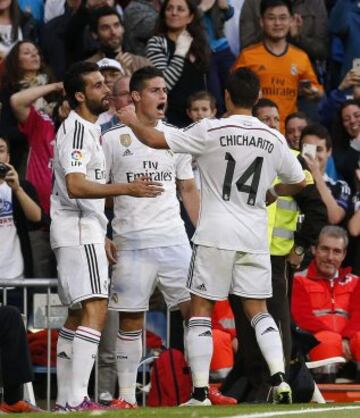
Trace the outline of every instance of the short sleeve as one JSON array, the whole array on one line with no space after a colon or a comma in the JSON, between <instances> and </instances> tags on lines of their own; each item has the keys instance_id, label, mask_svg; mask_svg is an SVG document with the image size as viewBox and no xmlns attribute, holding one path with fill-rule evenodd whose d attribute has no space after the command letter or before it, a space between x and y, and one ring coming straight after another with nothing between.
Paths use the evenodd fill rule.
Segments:
<instances>
[{"instance_id":1,"label":"short sleeve","mask_svg":"<svg viewBox=\"0 0 360 418\"><path fill-rule=\"evenodd\" d=\"M192 168L192 157L188 154L180 154L176 155L176 178L180 180L185 180L194 178L194 174Z\"/></svg>"},{"instance_id":2,"label":"short sleeve","mask_svg":"<svg viewBox=\"0 0 360 418\"><path fill-rule=\"evenodd\" d=\"M27 138L31 146L31 142L35 139L39 137L36 135L43 130L46 125L52 125L52 122L48 115L41 114L32 106L31 106L29 114L27 118L24 122L18 124L19 129Z\"/></svg>"},{"instance_id":3,"label":"short sleeve","mask_svg":"<svg viewBox=\"0 0 360 418\"><path fill-rule=\"evenodd\" d=\"M301 165L293 152L289 149L287 145L283 144L283 156L279 167L278 168L278 175L282 182L289 184L293 184L298 183L304 180L305 176Z\"/></svg>"},{"instance_id":4,"label":"short sleeve","mask_svg":"<svg viewBox=\"0 0 360 418\"><path fill-rule=\"evenodd\" d=\"M86 168L91 158L92 152L93 141L86 137L88 134L84 126L76 121L73 129L66 136L59 146L59 157L60 163L64 170L66 175L72 173L81 173L86 175Z\"/></svg>"},{"instance_id":5,"label":"short sleeve","mask_svg":"<svg viewBox=\"0 0 360 418\"><path fill-rule=\"evenodd\" d=\"M205 145L206 141L207 131L204 121L200 121L182 129L173 128L167 127L164 131L165 138L168 145L171 150L176 153L185 153L193 155L198 156L202 155L205 151Z\"/></svg>"},{"instance_id":6,"label":"short sleeve","mask_svg":"<svg viewBox=\"0 0 360 418\"><path fill-rule=\"evenodd\" d=\"M105 134L103 137L103 142L102 146L105 157L106 165L106 178L107 182L109 182L111 178L111 171L113 162L112 141L110 135L108 138Z\"/></svg>"}]
</instances>

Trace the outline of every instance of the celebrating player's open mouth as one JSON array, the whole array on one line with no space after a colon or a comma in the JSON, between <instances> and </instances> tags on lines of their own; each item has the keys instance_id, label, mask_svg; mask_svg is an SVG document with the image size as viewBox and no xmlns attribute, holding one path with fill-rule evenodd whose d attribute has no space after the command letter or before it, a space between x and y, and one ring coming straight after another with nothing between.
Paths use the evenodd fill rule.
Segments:
<instances>
[{"instance_id":1,"label":"celebrating player's open mouth","mask_svg":"<svg viewBox=\"0 0 360 418\"><path fill-rule=\"evenodd\" d=\"M165 101L158 103L158 105L156 107L158 113L158 117L161 118L163 118L165 115L166 105L166 101Z\"/></svg>"}]
</instances>

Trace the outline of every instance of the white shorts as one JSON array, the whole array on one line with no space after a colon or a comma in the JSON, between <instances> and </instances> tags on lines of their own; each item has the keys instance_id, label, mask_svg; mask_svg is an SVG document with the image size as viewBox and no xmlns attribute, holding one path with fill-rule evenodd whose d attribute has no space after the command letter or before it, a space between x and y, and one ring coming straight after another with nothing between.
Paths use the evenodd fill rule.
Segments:
<instances>
[{"instance_id":1,"label":"white shorts","mask_svg":"<svg viewBox=\"0 0 360 418\"><path fill-rule=\"evenodd\" d=\"M78 246L64 247L59 247L54 250L57 262L57 266L59 281L58 293L61 301L66 306L91 298L108 298L108 289L109 285L108 270L108 264L104 244L87 244Z\"/></svg>"},{"instance_id":2,"label":"white shorts","mask_svg":"<svg viewBox=\"0 0 360 418\"><path fill-rule=\"evenodd\" d=\"M191 246L186 244L168 247L164 247L134 250L120 250L117 254L117 264L113 267L109 305L109 309L120 311L135 312L143 312L149 310L149 300L156 286L158 286L163 295L168 308L172 308L176 306L180 303L190 299L190 295L186 288L186 282L191 256Z\"/></svg>"},{"instance_id":3,"label":"white shorts","mask_svg":"<svg viewBox=\"0 0 360 418\"><path fill-rule=\"evenodd\" d=\"M270 254L264 254L246 253L196 245L193 249L193 253L188 276L187 287L191 293L198 295L211 300L226 300L230 294L253 299L264 299L272 297L271 271Z\"/></svg>"}]
</instances>

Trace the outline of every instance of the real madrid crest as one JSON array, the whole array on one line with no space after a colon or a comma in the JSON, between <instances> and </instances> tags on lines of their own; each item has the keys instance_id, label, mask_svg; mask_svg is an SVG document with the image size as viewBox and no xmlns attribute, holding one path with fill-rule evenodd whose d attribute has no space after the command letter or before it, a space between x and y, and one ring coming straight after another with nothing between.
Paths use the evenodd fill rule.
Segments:
<instances>
[{"instance_id":1,"label":"real madrid crest","mask_svg":"<svg viewBox=\"0 0 360 418\"><path fill-rule=\"evenodd\" d=\"M125 147L129 147L132 141L130 134L121 134L120 137L120 143Z\"/></svg>"}]
</instances>

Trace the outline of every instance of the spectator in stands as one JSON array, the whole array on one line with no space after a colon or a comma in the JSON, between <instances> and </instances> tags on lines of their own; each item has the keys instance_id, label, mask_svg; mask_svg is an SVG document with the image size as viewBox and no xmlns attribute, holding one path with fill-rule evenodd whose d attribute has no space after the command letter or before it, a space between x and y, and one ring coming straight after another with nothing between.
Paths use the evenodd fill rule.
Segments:
<instances>
[{"instance_id":1,"label":"spectator in stands","mask_svg":"<svg viewBox=\"0 0 360 418\"><path fill-rule=\"evenodd\" d=\"M348 237L345 230L337 226L326 226L321 230L318 241L312 250L314 258L307 270L296 275L294 281L291 303L291 311L296 324L301 328L314 334L321 343L309 352L310 360L318 360L330 357L340 356L360 362L360 323L359 306L360 288L359 277L351 274L349 268L340 268L345 257L348 244Z\"/></svg>"},{"instance_id":2,"label":"spectator in stands","mask_svg":"<svg viewBox=\"0 0 360 418\"><path fill-rule=\"evenodd\" d=\"M360 69L351 69L345 76L337 88L332 90L322 97L319 106L319 111L320 119L321 123L329 129L333 129L333 122L337 115L341 106L347 99L350 93L354 99L359 100L360 98Z\"/></svg>"},{"instance_id":3,"label":"spectator in stands","mask_svg":"<svg viewBox=\"0 0 360 418\"><path fill-rule=\"evenodd\" d=\"M348 255L348 259L351 266L355 274L360 275L360 169L356 169L357 187L357 193L353 196L352 203L350 211L348 226L348 230L350 235L350 242Z\"/></svg>"},{"instance_id":4,"label":"spectator in stands","mask_svg":"<svg viewBox=\"0 0 360 418\"><path fill-rule=\"evenodd\" d=\"M88 59L88 61L97 62L104 58L109 58L114 59L120 63L122 75L130 75L138 69L149 65L149 61L144 57L123 51L122 43L123 43L124 28L121 22L118 12L113 8L107 6L98 9L94 11L90 21L90 30L99 44L99 48L97 52Z\"/></svg>"},{"instance_id":5,"label":"spectator in stands","mask_svg":"<svg viewBox=\"0 0 360 418\"><path fill-rule=\"evenodd\" d=\"M33 376L32 367L26 333L22 316L16 308L11 306L0 306L0 334L1 368L1 375L3 386L3 401L0 405L0 414L5 413L24 413L40 412L41 410L35 406L23 400L23 384L33 380Z\"/></svg>"},{"instance_id":6,"label":"spectator in stands","mask_svg":"<svg viewBox=\"0 0 360 418\"><path fill-rule=\"evenodd\" d=\"M323 0L289 0L289 4L292 6L294 14L290 25L290 29L288 37L289 42L305 51L313 63L326 60L328 53L328 17L325 5ZM240 46L242 49L261 41L262 37L262 28L260 24L260 8L261 0L245 0L240 17Z\"/></svg>"},{"instance_id":7,"label":"spectator in stands","mask_svg":"<svg viewBox=\"0 0 360 418\"><path fill-rule=\"evenodd\" d=\"M300 141L300 149L303 150L302 154L311 172L320 195L327 209L328 223L334 225L341 224L345 217L351 201L351 191L347 183L342 180L333 181L325 172L327 161L331 154L332 150L332 143L331 138L327 130L321 125L309 125L303 129ZM315 159L304 151L305 144L311 144L315 146L316 150Z\"/></svg>"},{"instance_id":8,"label":"spectator in stands","mask_svg":"<svg viewBox=\"0 0 360 418\"><path fill-rule=\"evenodd\" d=\"M110 90L113 91L114 82L120 77L122 76L122 68L120 64L117 60L108 58L104 58L97 62L101 73L104 77L105 83ZM97 121L97 125L101 125L110 121L114 114L114 108L111 102L109 109L101 114L100 115Z\"/></svg>"},{"instance_id":9,"label":"spectator in stands","mask_svg":"<svg viewBox=\"0 0 360 418\"><path fill-rule=\"evenodd\" d=\"M232 18L234 14L234 9L228 0L201 0L199 6L203 13L203 18L211 51L211 62L208 80L208 88L216 98L217 106L220 114L225 113L224 93L227 76L235 60L235 56L231 50L230 45L225 35L224 30L225 22Z\"/></svg>"},{"instance_id":10,"label":"spectator in stands","mask_svg":"<svg viewBox=\"0 0 360 418\"><path fill-rule=\"evenodd\" d=\"M53 150L56 133L55 127L53 122L49 115L41 111L36 110L34 106L37 100L54 92L63 93L63 83L53 83L48 85L34 87L23 90L11 96L10 102L15 116L19 124L19 129L26 137L29 147L29 155L26 172L26 178L34 187L38 195L42 207L47 215L50 216L50 197L52 186L52 161L54 154ZM56 277L56 268L54 255L50 247L49 236L49 226L34 230L30 232L32 247L34 258L34 276L40 278Z\"/></svg>"},{"instance_id":11,"label":"spectator in stands","mask_svg":"<svg viewBox=\"0 0 360 418\"><path fill-rule=\"evenodd\" d=\"M287 38L290 31L292 16L292 10L291 3L286 0L261 0L260 19L264 37L263 42L251 46L243 50L235 63L234 68L243 67L249 67L259 76L263 97L272 99L278 105L283 129L286 116L296 110L297 99L300 92L309 99L316 99L320 97L323 91L322 87L318 82L309 59L306 53L288 43ZM300 89L299 84L304 81Z\"/></svg>"},{"instance_id":12,"label":"spectator in stands","mask_svg":"<svg viewBox=\"0 0 360 418\"><path fill-rule=\"evenodd\" d=\"M65 41L66 37L69 32L68 28L72 18L81 5L81 0L47 0L45 3L45 24L42 29L41 44L41 48L45 59L51 68L57 80L62 80L71 58L71 53L72 49L66 48ZM77 38L73 38L72 42L74 43L78 42Z\"/></svg>"},{"instance_id":13,"label":"spectator in stands","mask_svg":"<svg viewBox=\"0 0 360 418\"><path fill-rule=\"evenodd\" d=\"M161 4L161 0L132 0L125 8L123 17L125 33L124 34L124 50L131 53L143 56L146 56L146 45L148 40L150 39L154 32Z\"/></svg>"},{"instance_id":14,"label":"spectator in stands","mask_svg":"<svg viewBox=\"0 0 360 418\"><path fill-rule=\"evenodd\" d=\"M256 104L253 108L253 115L263 122L268 126L273 129L280 130L280 118L278 106L271 99L261 98Z\"/></svg>"},{"instance_id":15,"label":"spectator in stands","mask_svg":"<svg viewBox=\"0 0 360 418\"><path fill-rule=\"evenodd\" d=\"M343 78L353 66L353 58L360 58L360 45L359 41L360 31L359 21L360 15L360 7L358 2L353 0L337 0L337 1L332 10L330 16L330 29L332 34L340 37L344 48L344 54L341 69L341 77Z\"/></svg>"},{"instance_id":16,"label":"spectator in stands","mask_svg":"<svg viewBox=\"0 0 360 418\"><path fill-rule=\"evenodd\" d=\"M38 48L32 42L26 41L20 41L15 45L7 56L5 62L5 70L2 77L0 95L0 101L2 106L0 117L0 129L12 144L13 164L19 173L20 177L24 177L27 160L27 145L25 137L21 134L17 128L17 121L9 104L10 96L16 92L30 87L48 84L50 76L44 64L41 59ZM51 113L51 107L45 99L41 98L35 104L36 108Z\"/></svg>"},{"instance_id":17,"label":"spectator in stands","mask_svg":"<svg viewBox=\"0 0 360 418\"><path fill-rule=\"evenodd\" d=\"M309 120L305 113L301 112L293 112L286 117L285 122L285 136L288 143L289 147L295 150L299 150L299 145L302 131L305 127L309 125Z\"/></svg>"},{"instance_id":18,"label":"spectator in stands","mask_svg":"<svg viewBox=\"0 0 360 418\"><path fill-rule=\"evenodd\" d=\"M0 277L3 279L16 279L26 277L33 277L33 264L32 255L28 233L28 221L37 223L43 220L42 210L38 204L36 193L31 184L25 181L19 181L18 175L13 166L9 164L10 159L9 144L5 139L1 137L0 142L0 240L1 244L0 248Z\"/></svg>"},{"instance_id":19,"label":"spectator in stands","mask_svg":"<svg viewBox=\"0 0 360 418\"><path fill-rule=\"evenodd\" d=\"M352 192L356 192L355 179L355 170L359 167L358 163L360 156L360 101L352 99L345 102L342 105L339 112L344 133L340 143L338 143L336 148L334 148L334 156L335 164L339 174L345 179L351 188Z\"/></svg>"},{"instance_id":20,"label":"spectator in stands","mask_svg":"<svg viewBox=\"0 0 360 418\"><path fill-rule=\"evenodd\" d=\"M132 104L132 99L130 93L130 89L129 85L130 81L130 77L126 76L122 76L116 80L113 86L112 93L111 107L108 112L111 114L111 118L106 122L101 124L102 133L104 132L119 123L121 122L116 112L123 107Z\"/></svg>"},{"instance_id":21,"label":"spectator in stands","mask_svg":"<svg viewBox=\"0 0 360 418\"><path fill-rule=\"evenodd\" d=\"M153 65L163 71L168 91L168 108L166 114L168 122L180 127L187 125L191 122L186 114L186 99L194 92L205 89L205 83L206 73L209 68L210 51L201 22L200 13L195 0L165 0L161 8L156 33L147 43L147 56Z\"/></svg>"},{"instance_id":22,"label":"spectator in stands","mask_svg":"<svg viewBox=\"0 0 360 418\"><path fill-rule=\"evenodd\" d=\"M0 8L0 61L4 58L16 43L24 39L36 42L38 38L37 27L35 21L29 13L20 10L17 0L1 1Z\"/></svg>"},{"instance_id":23,"label":"spectator in stands","mask_svg":"<svg viewBox=\"0 0 360 418\"><path fill-rule=\"evenodd\" d=\"M65 34L65 42L66 50L69 55L69 62L72 63L79 60L85 59L92 55L99 47L99 42L92 36L89 23L93 15L99 8L108 7L115 8L118 14L120 14L122 10L120 6L117 6L115 0L81 0L80 4L76 0L72 0L75 4L74 10L68 23Z\"/></svg>"}]
</instances>

